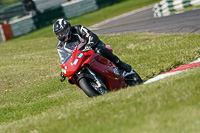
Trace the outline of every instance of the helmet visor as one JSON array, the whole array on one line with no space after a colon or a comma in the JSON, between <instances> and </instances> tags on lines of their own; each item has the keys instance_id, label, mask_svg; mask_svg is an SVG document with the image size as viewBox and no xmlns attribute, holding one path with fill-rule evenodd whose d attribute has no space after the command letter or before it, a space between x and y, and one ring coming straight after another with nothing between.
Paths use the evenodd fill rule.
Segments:
<instances>
[{"instance_id":1,"label":"helmet visor","mask_svg":"<svg viewBox=\"0 0 200 133\"><path fill-rule=\"evenodd\" d=\"M69 34L69 28L65 29L64 29L59 32L56 33L57 36L60 37L68 36Z\"/></svg>"}]
</instances>

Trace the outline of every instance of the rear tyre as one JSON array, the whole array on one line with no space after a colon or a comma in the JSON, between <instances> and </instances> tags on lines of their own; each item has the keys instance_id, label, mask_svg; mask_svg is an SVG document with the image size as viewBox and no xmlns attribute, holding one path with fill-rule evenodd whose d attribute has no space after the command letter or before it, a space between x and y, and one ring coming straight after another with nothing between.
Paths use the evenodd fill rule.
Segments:
<instances>
[{"instance_id":1,"label":"rear tyre","mask_svg":"<svg viewBox=\"0 0 200 133\"><path fill-rule=\"evenodd\" d=\"M100 93L99 93L92 87L91 82L92 79L85 78L81 78L79 81L79 84L81 88L85 93L88 97L92 97L100 95Z\"/></svg>"},{"instance_id":2,"label":"rear tyre","mask_svg":"<svg viewBox=\"0 0 200 133\"><path fill-rule=\"evenodd\" d=\"M138 74L136 74L138 73L133 70L135 73L131 75L127 76L124 78L127 85L132 86L139 84L142 84L143 82L141 78Z\"/></svg>"},{"instance_id":3,"label":"rear tyre","mask_svg":"<svg viewBox=\"0 0 200 133\"><path fill-rule=\"evenodd\" d=\"M139 75L138 75L136 71L134 75L134 79L137 85L138 84L142 84L143 82L143 81Z\"/></svg>"}]
</instances>

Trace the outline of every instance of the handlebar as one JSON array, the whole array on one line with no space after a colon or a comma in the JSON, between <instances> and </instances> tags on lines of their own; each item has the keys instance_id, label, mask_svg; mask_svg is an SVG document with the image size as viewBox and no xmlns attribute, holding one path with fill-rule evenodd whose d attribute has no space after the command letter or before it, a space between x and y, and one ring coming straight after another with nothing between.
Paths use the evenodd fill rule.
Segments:
<instances>
[{"instance_id":1,"label":"handlebar","mask_svg":"<svg viewBox=\"0 0 200 133\"><path fill-rule=\"evenodd\" d=\"M93 49L91 48L87 49L84 49L81 51L86 52L87 52Z\"/></svg>"}]
</instances>

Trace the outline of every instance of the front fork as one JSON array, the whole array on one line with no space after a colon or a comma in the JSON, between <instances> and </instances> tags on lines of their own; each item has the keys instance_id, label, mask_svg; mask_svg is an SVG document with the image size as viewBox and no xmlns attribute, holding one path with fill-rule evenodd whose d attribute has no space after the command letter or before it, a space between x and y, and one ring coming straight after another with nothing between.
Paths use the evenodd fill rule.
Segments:
<instances>
[{"instance_id":1,"label":"front fork","mask_svg":"<svg viewBox=\"0 0 200 133\"><path fill-rule=\"evenodd\" d=\"M93 76L94 80L94 81L96 84L97 85L93 86L100 94L104 94L108 92L107 89L106 85L100 80L102 79L97 78L94 72L92 72L87 66L86 68L91 75Z\"/></svg>"}]
</instances>

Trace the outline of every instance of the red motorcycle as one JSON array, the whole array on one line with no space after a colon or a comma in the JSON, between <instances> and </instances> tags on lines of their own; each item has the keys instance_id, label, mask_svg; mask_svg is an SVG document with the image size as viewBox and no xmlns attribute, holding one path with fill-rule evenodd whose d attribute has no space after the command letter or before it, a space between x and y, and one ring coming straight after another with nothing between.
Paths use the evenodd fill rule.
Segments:
<instances>
[{"instance_id":1,"label":"red motorcycle","mask_svg":"<svg viewBox=\"0 0 200 133\"><path fill-rule=\"evenodd\" d=\"M68 77L68 81L70 84L74 84L76 85L83 90L88 97L92 97L105 94L109 91L119 90L119 89L138 84L142 84L142 80L138 74L133 70L133 74L123 75L123 70L119 70L113 63L99 54L94 52L94 50L90 49L82 49L83 46L79 45L75 46L72 54L71 54L67 56L63 63L60 63L62 71L62 74L66 77ZM106 48L107 48L112 52L111 46L107 45Z\"/></svg>"}]
</instances>

